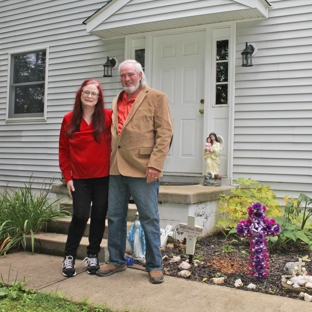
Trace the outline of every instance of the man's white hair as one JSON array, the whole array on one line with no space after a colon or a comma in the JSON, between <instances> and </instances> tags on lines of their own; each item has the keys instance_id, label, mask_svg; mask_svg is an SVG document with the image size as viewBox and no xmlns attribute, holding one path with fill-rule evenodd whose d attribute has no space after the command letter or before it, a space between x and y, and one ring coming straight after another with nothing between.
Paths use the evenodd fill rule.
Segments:
<instances>
[{"instance_id":1,"label":"man's white hair","mask_svg":"<svg viewBox=\"0 0 312 312\"><path fill-rule=\"evenodd\" d=\"M144 72L140 63L135 60L129 59L128 59L119 64L119 69L118 67L119 74L120 72L122 67L126 64L130 63L135 65L135 69L138 74L141 73L142 73L142 78L140 82L141 87L143 87L147 86L147 80Z\"/></svg>"}]
</instances>

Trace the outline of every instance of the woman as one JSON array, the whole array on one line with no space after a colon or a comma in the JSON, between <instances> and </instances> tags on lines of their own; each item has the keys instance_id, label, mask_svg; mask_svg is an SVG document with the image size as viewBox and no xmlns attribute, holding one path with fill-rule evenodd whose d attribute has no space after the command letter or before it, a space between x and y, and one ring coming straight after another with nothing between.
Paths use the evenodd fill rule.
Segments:
<instances>
[{"instance_id":1,"label":"woman","mask_svg":"<svg viewBox=\"0 0 312 312\"><path fill-rule=\"evenodd\" d=\"M110 130L111 124L111 111L104 109L103 91L100 82L94 79L89 79L84 81L77 91L73 111L64 116L60 131L59 144L59 165L67 185L67 190L69 195L73 200L73 216L69 227L67 240L65 247L65 255L62 267L63 276L71 277L76 275L75 266L75 259L77 254L77 250L84 232L89 216L91 219L89 237L89 244L87 248L87 257L82 261L86 261L88 274L94 274L99 268L98 254L105 229L105 221L108 205L108 191L110 154L111 134ZM89 209L92 201L91 215Z\"/></svg>"},{"instance_id":2,"label":"woman","mask_svg":"<svg viewBox=\"0 0 312 312\"><path fill-rule=\"evenodd\" d=\"M221 177L219 174L220 157L221 147L220 143L217 136L217 135L213 132L208 135L211 140L212 147L211 148L212 152L208 152L206 148L205 147L204 153L204 157L206 160L206 173L211 173L212 178L215 178L220 179Z\"/></svg>"}]
</instances>

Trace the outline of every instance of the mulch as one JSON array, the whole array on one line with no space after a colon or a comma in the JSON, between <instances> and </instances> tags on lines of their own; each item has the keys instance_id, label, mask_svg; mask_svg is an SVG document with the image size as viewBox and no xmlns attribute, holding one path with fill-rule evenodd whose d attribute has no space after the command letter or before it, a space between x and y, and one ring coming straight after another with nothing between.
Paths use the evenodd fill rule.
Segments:
<instances>
[{"instance_id":1,"label":"mulch","mask_svg":"<svg viewBox=\"0 0 312 312\"><path fill-rule=\"evenodd\" d=\"M299 291L285 288L281 283L281 276L286 273L283 273L284 267L287 262L297 262L299 258L302 258L308 255L308 259L312 259L312 253L305 244L296 244L289 245L281 250L273 250L269 252L269 275L261 279L256 279L249 274L249 269L248 265L250 252L248 251L249 243L247 239L241 240L234 236L226 238L222 233L207 236L198 241L192 261L199 260L197 266L193 264L189 270L192 274L188 279L192 281L210 284L214 284L212 278L217 277L226 277L224 283L219 286L235 288L234 282L240 278L244 285L240 289L287 297L291 298L298 299ZM163 270L165 274L179 278L178 274L181 270L178 266L184 261L190 258L185 253L185 242L180 242L175 239L174 243L168 244L162 251L162 255L169 260L163 260ZM312 261L304 263L308 274L312 274ZM181 256L181 262L173 263L169 261L175 256ZM245 288L251 283L257 286L255 290L250 290Z\"/></svg>"}]
</instances>

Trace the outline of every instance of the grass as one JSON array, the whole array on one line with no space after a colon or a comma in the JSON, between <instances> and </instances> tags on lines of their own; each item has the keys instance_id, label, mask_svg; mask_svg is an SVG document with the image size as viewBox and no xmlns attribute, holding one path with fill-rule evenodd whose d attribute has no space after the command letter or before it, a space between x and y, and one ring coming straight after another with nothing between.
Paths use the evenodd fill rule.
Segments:
<instances>
[{"instance_id":1,"label":"grass","mask_svg":"<svg viewBox=\"0 0 312 312\"><path fill-rule=\"evenodd\" d=\"M25 285L26 279L22 282L15 281L11 285L5 284L2 278L0 280L0 312L19 312L17 311L26 312L47 312L51 311L56 312L76 312L80 311L83 312L113 312L113 311L103 306L97 305L98 306L89 305L87 299L80 303L73 302L66 299L64 297L61 293L53 294L37 293L32 290L26 288Z\"/></svg>"}]
</instances>

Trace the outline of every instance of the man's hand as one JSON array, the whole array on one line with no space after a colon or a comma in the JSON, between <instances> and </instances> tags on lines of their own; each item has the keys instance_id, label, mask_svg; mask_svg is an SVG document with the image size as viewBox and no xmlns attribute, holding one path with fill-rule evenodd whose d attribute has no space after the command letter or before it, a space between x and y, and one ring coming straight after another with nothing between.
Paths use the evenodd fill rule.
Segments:
<instances>
[{"instance_id":1,"label":"man's hand","mask_svg":"<svg viewBox=\"0 0 312 312\"><path fill-rule=\"evenodd\" d=\"M147 183L151 183L157 181L159 179L160 175L161 172L159 170L152 168L147 168L146 173Z\"/></svg>"}]
</instances>

